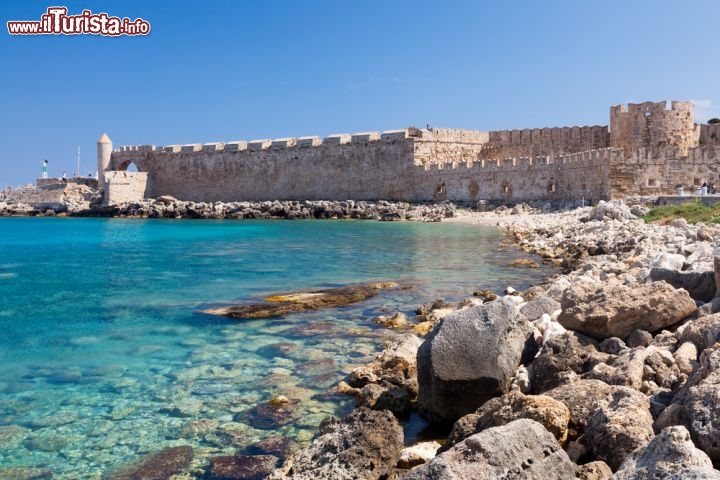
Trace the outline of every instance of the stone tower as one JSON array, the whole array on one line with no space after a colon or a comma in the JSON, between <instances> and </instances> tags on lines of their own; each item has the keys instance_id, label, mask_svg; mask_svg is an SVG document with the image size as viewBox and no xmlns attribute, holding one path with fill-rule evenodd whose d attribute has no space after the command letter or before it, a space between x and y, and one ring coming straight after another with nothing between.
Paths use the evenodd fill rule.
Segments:
<instances>
[{"instance_id":1,"label":"stone tower","mask_svg":"<svg viewBox=\"0 0 720 480\"><path fill-rule=\"evenodd\" d=\"M112 141L104 132L97 142L97 160L98 182L98 188L100 192L104 192L104 173L110 166L112 150Z\"/></svg>"},{"instance_id":2,"label":"stone tower","mask_svg":"<svg viewBox=\"0 0 720 480\"><path fill-rule=\"evenodd\" d=\"M697 137L694 124L694 106L692 102L672 101L670 110L666 108L667 102L647 102L639 104L628 104L627 108L623 105L612 106L610 110L610 147L621 148L628 154L635 149L642 148L654 150L669 147L675 147L680 149L680 155L686 155L688 149L697 146Z\"/></svg>"}]
</instances>

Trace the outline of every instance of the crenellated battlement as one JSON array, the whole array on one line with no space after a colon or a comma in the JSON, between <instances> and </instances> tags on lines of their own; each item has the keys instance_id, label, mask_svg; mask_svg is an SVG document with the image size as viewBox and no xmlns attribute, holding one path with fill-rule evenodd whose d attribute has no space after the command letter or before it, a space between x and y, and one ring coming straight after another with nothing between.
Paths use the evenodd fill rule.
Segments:
<instances>
[{"instance_id":1,"label":"crenellated battlement","mask_svg":"<svg viewBox=\"0 0 720 480\"><path fill-rule=\"evenodd\" d=\"M235 152L255 152L269 150L276 150L344 145L363 145L373 142L385 142L390 143L409 139L408 129L381 131L348 134L332 134L323 138L318 136L292 137L276 139L259 139L247 141L214 142L203 144L191 144L160 146L148 145L138 145L122 146L112 150L113 157L134 156L141 153L184 154L191 154L199 152L208 153Z\"/></svg>"}]
</instances>

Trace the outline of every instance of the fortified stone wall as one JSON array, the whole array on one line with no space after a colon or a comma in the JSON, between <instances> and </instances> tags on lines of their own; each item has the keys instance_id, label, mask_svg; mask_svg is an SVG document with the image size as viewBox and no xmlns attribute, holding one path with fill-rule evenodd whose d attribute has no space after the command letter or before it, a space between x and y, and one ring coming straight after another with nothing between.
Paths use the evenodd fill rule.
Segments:
<instances>
[{"instance_id":1,"label":"fortified stone wall","mask_svg":"<svg viewBox=\"0 0 720 480\"><path fill-rule=\"evenodd\" d=\"M699 142L701 146L704 145L712 146L713 145L720 145L720 124L701 124L700 127Z\"/></svg>"},{"instance_id":2,"label":"fortified stone wall","mask_svg":"<svg viewBox=\"0 0 720 480\"><path fill-rule=\"evenodd\" d=\"M622 155L621 150L599 149L561 156L494 160L479 160L462 163L431 166L418 176L424 179L422 190L435 187L437 200L449 199L457 201L502 200L513 202L533 200L561 200L582 198L595 201L610 198L609 184L606 180L610 175L610 168L613 161Z\"/></svg>"},{"instance_id":3,"label":"fortified stone wall","mask_svg":"<svg viewBox=\"0 0 720 480\"><path fill-rule=\"evenodd\" d=\"M609 135L607 126L578 126L577 127L549 128L494 131L489 132L489 139L482 152L481 157L487 159L521 157L531 157L543 155L559 155L609 147Z\"/></svg>"},{"instance_id":4,"label":"fortified stone wall","mask_svg":"<svg viewBox=\"0 0 720 480\"><path fill-rule=\"evenodd\" d=\"M623 149L629 155L633 150L642 148L649 149L663 149L669 147L678 147L684 155L688 149L696 147L698 143L693 117L694 105L690 102L672 101L670 110L666 109L667 102L661 102L646 102L639 104L628 104L627 108L623 105L612 106L610 112L610 146Z\"/></svg>"},{"instance_id":5,"label":"fortified stone wall","mask_svg":"<svg viewBox=\"0 0 720 480\"><path fill-rule=\"evenodd\" d=\"M717 170L720 126L707 125L696 127L693 123L693 107L691 102L672 102L669 111L664 102L612 106L610 126L554 128L487 132L450 129L409 129L314 137L306 137L166 146L133 146L111 151L110 141L104 134L98 143L99 168L118 172L101 176L101 183L107 181L106 202L113 203L167 195L190 201L287 200L399 200L414 201L443 200L462 201L493 200L580 199L596 200L635 195L653 195L673 193L677 185L689 186L711 180L720 184ZM145 176L123 173L132 162ZM704 149L697 148L698 139L703 139Z\"/></svg>"},{"instance_id":6,"label":"fortified stone wall","mask_svg":"<svg viewBox=\"0 0 720 480\"><path fill-rule=\"evenodd\" d=\"M713 182L720 187L720 147L714 146L706 146L689 149L686 153L681 149L667 149L661 152L643 149L634 151L631 155L621 157L614 160L610 180L613 198L622 198L629 195L675 195L678 186L683 187L686 193L690 193L693 188L701 186L705 182Z\"/></svg>"},{"instance_id":7,"label":"fortified stone wall","mask_svg":"<svg viewBox=\"0 0 720 480\"><path fill-rule=\"evenodd\" d=\"M47 184L41 187L27 186L10 192L5 200L9 203L21 203L33 205L52 205L61 204L64 199L64 193L66 185L61 182Z\"/></svg>"},{"instance_id":8,"label":"fortified stone wall","mask_svg":"<svg viewBox=\"0 0 720 480\"><path fill-rule=\"evenodd\" d=\"M103 191L105 202L110 205L114 205L126 202L132 202L149 197L148 192L148 173L144 172L112 171L103 173Z\"/></svg>"},{"instance_id":9,"label":"fortified stone wall","mask_svg":"<svg viewBox=\"0 0 720 480\"><path fill-rule=\"evenodd\" d=\"M403 199L407 190L408 169L413 169L413 143L406 130L336 135L322 139L315 137L161 147L126 147L112 154L111 168L120 169L132 162L142 171L149 172L148 196L170 195L183 199L196 201L353 199L362 200L387 199ZM432 192L428 192L428 198L432 198Z\"/></svg>"},{"instance_id":10,"label":"fortified stone wall","mask_svg":"<svg viewBox=\"0 0 720 480\"><path fill-rule=\"evenodd\" d=\"M145 186L144 196L172 195L180 199L198 201L331 199L431 201L435 200L474 201L483 199L517 201L535 199L608 198L607 186L603 179L608 177L610 161L616 153L604 149L561 156L496 160L480 159L487 133L445 129L420 130L409 129L381 133L373 132L349 135L343 134L324 138L314 137L161 147L124 147L112 154L111 168L122 169L133 163L142 171L148 172L147 183L138 187L128 186L129 176L106 176L108 202L130 201Z\"/></svg>"}]
</instances>

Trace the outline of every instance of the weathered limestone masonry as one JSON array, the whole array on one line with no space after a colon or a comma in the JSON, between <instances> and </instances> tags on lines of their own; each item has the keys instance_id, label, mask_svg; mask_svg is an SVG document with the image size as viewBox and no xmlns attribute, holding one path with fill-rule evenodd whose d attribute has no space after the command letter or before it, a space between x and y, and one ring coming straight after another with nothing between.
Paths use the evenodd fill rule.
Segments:
<instances>
[{"instance_id":1,"label":"weathered limestone masonry","mask_svg":"<svg viewBox=\"0 0 720 480\"><path fill-rule=\"evenodd\" d=\"M720 127L694 124L692 102L673 102L668 110L665 102L612 106L609 126L554 128L487 132L436 128L334 135L325 138L308 137L166 146L127 146L114 150L106 134L98 141L98 168L107 205L164 195L192 201L285 200L396 200L413 201L448 200L457 201L502 200L510 202L544 199L609 199L631 195L656 195L674 193L677 187L719 180ZM135 164L139 172L127 172L128 165Z\"/></svg>"}]
</instances>

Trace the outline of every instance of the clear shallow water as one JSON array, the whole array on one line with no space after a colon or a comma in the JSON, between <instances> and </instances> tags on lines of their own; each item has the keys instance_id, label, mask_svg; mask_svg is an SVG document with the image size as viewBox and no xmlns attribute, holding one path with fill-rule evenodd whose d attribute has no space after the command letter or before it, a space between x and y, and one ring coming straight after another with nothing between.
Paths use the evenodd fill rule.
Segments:
<instances>
[{"instance_id":1,"label":"clear shallow water","mask_svg":"<svg viewBox=\"0 0 720 480\"><path fill-rule=\"evenodd\" d=\"M385 338L393 334L371 322L385 308L411 313L417 306L437 298L458 301L480 288L495 290L511 285L520 288L539 281L544 272L505 267L519 253L496 249L501 236L495 229L467 225L330 221L180 221L104 219L0 218L0 467L45 467L53 470L56 478L98 478L122 463L167 446L190 444L195 448L195 464L199 469L210 456L234 453L239 448L272 436L285 435L300 443L308 441L321 420L329 414L344 414L352 405L351 399L326 393L354 367L372 360ZM373 280L395 280L414 288L389 291L355 305L267 320L239 321L216 318L198 312L206 306L255 299L269 293L308 288L328 287ZM279 393L299 402L292 421L271 428L248 413L249 409Z\"/></svg>"}]
</instances>

